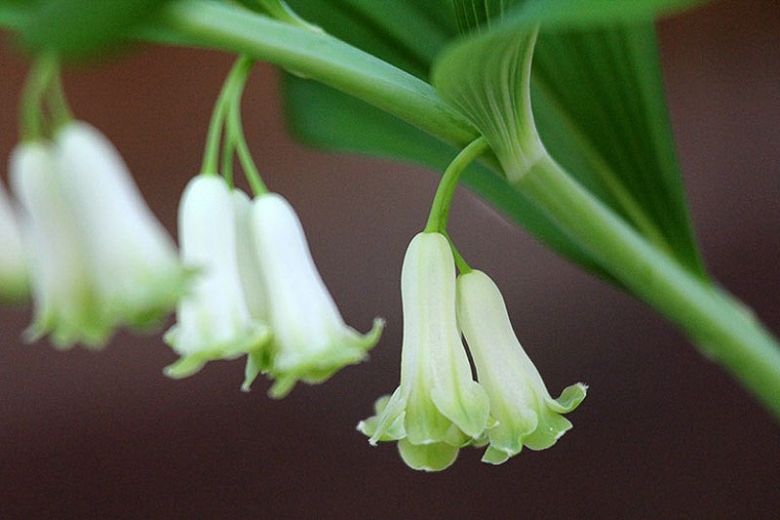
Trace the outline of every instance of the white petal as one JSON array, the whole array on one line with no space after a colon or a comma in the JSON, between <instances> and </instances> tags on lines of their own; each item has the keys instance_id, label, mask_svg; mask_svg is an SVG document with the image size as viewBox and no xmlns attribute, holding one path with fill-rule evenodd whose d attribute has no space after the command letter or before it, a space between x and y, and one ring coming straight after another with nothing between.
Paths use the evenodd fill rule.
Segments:
<instances>
[{"instance_id":1,"label":"white petal","mask_svg":"<svg viewBox=\"0 0 780 520\"><path fill-rule=\"evenodd\" d=\"M447 239L439 233L420 233L412 241L407 251L402 272L402 286L404 326L401 385L403 389L417 385L427 388L420 393L429 395L440 412L459 427L463 432L472 437L480 436L486 427L489 405L483 389L473 380L469 361L457 327L456 312L456 277L453 256ZM416 420L407 413L407 431L414 429L408 423Z\"/></svg>"},{"instance_id":2,"label":"white petal","mask_svg":"<svg viewBox=\"0 0 780 520\"><path fill-rule=\"evenodd\" d=\"M57 165L61 173L64 186L78 215L87 246L101 300L108 313L116 316L116 320L141 325L144 321L158 318L172 308L183 288L184 272L179 266L174 245L170 237L148 208L117 150L99 131L81 121L67 125L56 137Z\"/></svg>"},{"instance_id":3,"label":"white petal","mask_svg":"<svg viewBox=\"0 0 780 520\"><path fill-rule=\"evenodd\" d=\"M201 175L192 180L185 189L179 211L179 230L182 256L186 265L198 270L190 291L180 302L177 312L177 323L166 336L167 340L181 356L196 356L199 362L197 366L179 374L169 371L171 375L188 375L209 359L232 358L259 348L267 336L267 328L251 318L245 302L239 274L236 250L236 227L233 199L224 180L218 177Z\"/></svg>"},{"instance_id":4,"label":"white petal","mask_svg":"<svg viewBox=\"0 0 780 520\"><path fill-rule=\"evenodd\" d=\"M236 223L236 244L238 265L244 297L251 316L256 319L264 322L268 322L268 305L266 291L264 287L251 228L251 211L252 205L247 195L239 189L233 189L233 195Z\"/></svg>"},{"instance_id":5,"label":"white petal","mask_svg":"<svg viewBox=\"0 0 780 520\"><path fill-rule=\"evenodd\" d=\"M252 210L252 232L269 305L269 317L274 336L275 355L273 373L278 380L271 393L278 398L290 390L298 378L311 383L324 381L342 366L359 362L365 357L365 352L377 342L382 326L382 321L376 321L372 331L363 336L346 325L320 276L312 259L302 227L293 209L284 198L276 194L264 194L255 199Z\"/></svg>"},{"instance_id":6,"label":"white petal","mask_svg":"<svg viewBox=\"0 0 780 520\"><path fill-rule=\"evenodd\" d=\"M19 145L13 153L11 161L11 180L13 189L24 210L25 243L30 257L36 317L31 331L35 337L51 332L53 343L65 347L79 341L89 344L98 344L105 340L110 330L98 304L78 223L72 209L63 191L62 180L54 166L53 152L47 144L27 144Z\"/></svg>"},{"instance_id":7,"label":"white petal","mask_svg":"<svg viewBox=\"0 0 780 520\"><path fill-rule=\"evenodd\" d=\"M558 402L552 399L537 369L520 344L512 328L503 298L494 282L482 272L473 271L460 276L458 283L458 318L476 366L480 383L484 386L490 398L491 413L498 423L489 433L492 448L510 456L519 452L524 444L533 449L543 449L549 447L572 425L558 414L573 410L585 396L585 385L573 385L567 389L567 402ZM485 457L498 463L502 459L490 451Z\"/></svg>"}]
</instances>

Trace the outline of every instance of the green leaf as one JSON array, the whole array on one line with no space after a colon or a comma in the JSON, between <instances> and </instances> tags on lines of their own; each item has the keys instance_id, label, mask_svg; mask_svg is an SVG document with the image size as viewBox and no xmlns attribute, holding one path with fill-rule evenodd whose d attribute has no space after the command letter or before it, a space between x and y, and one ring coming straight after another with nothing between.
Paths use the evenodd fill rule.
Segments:
<instances>
[{"instance_id":1,"label":"green leaf","mask_svg":"<svg viewBox=\"0 0 780 520\"><path fill-rule=\"evenodd\" d=\"M73 57L82 57L99 53L120 42L134 29L153 17L169 0L39 0L35 7L28 10L20 28L22 43L33 52L52 51L64 56Z\"/></svg>"},{"instance_id":2,"label":"green leaf","mask_svg":"<svg viewBox=\"0 0 780 520\"><path fill-rule=\"evenodd\" d=\"M475 37L455 44L464 48L479 39L527 31L541 20L542 24L532 75L533 112L541 139L550 154L592 192L655 243L669 251L694 273L704 273L690 225L666 111L651 15L699 3L689 0L534 0L518 3ZM393 117L321 86L296 79L286 81L288 120L293 132L310 144L330 149L402 158L440 169L457 151ZM347 9L337 9L333 5L351 2L311 1L322 10L300 8L300 13L346 40L423 78L430 70L430 50L418 42L426 38L403 38L387 29L398 20L383 20L377 11L371 23ZM502 178L483 166L471 170L464 180L477 193L563 255L593 270L595 261ZM456 13L436 2L428 1L426 10L410 0L396 2L419 10L418 16L440 16L438 41L452 41L457 35ZM457 19L463 29L473 29L485 17L478 15L468 22L461 14ZM473 54L467 62L478 64L487 61L484 55ZM328 20L341 17L339 24ZM463 0L476 5L479 0Z\"/></svg>"}]
</instances>

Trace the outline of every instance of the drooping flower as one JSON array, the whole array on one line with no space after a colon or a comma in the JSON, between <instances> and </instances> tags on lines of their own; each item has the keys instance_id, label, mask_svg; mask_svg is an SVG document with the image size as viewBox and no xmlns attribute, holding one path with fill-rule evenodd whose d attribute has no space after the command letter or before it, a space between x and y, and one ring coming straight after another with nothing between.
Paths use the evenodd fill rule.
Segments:
<instances>
[{"instance_id":1,"label":"drooping flower","mask_svg":"<svg viewBox=\"0 0 780 520\"><path fill-rule=\"evenodd\" d=\"M29 289L28 267L22 243L20 224L16 210L0 181L0 245L0 295L0 299L18 300L26 296Z\"/></svg>"},{"instance_id":2,"label":"drooping flower","mask_svg":"<svg viewBox=\"0 0 780 520\"><path fill-rule=\"evenodd\" d=\"M377 318L371 331L364 335L346 325L313 262L301 224L294 210L284 198L277 194L263 194L254 199L251 216L252 234L263 285L267 297L269 322L273 331L272 350L273 359L266 363L257 360L257 356L251 356L250 361L262 366L249 367L247 373L266 371L276 380L269 393L274 397L282 397L290 391L298 380L311 384L323 382L344 366L357 363L364 359L367 351L377 343L383 327L383 321Z\"/></svg>"},{"instance_id":3,"label":"drooping flower","mask_svg":"<svg viewBox=\"0 0 780 520\"><path fill-rule=\"evenodd\" d=\"M269 323L269 304L253 237L251 221L252 203L246 194L238 189L233 189L233 198L237 231L236 244L236 251L242 290L250 316L254 319L264 323ZM262 348L249 353L247 357L244 382L242 386L242 391L249 391L252 384L258 375L269 371L271 367L272 355L271 348Z\"/></svg>"},{"instance_id":4,"label":"drooping flower","mask_svg":"<svg viewBox=\"0 0 780 520\"><path fill-rule=\"evenodd\" d=\"M127 324L138 327L145 327L158 323L175 305L185 287L187 275L178 260L173 242L146 204L124 162L115 148L98 130L83 122L71 122L59 131L55 138L56 166L64 190L79 221L81 239L91 266L93 279L102 310L107 320L118 325Z\"/></svg>"},{"instance_id":5,"label":"drooping flower","mask_svg":"<svg viewBox=\"0 0 780 520\"><path fill-rule=\"evenodd\" d=\"M83 243L82 231L57 169L55 151L49 143L29 142L18 145L11 156L11 186L22 207L23 237L30 261L31 281L35 306L35 318L27 333L28 339L34 340L48 334L56 347L67 348L78 342L95 347L105 342L112 329L112 323L106 318L93 282L92 272Z\"/></svg>"},{"instance_id":6,"label":"drooping flower","mask_svg":"<svg viewBox=\"0 0 780 520\"><path fill-rule=\"evenodd\" d=\"M390 398L386 396L377 401L375 416L360 423L357 428L368 436L370 442L398 440L399 451L406 464L415 469L430 471L443 470L455 461L460 447L476 442L482 437L487 426L489 407L488 397L480 385L473 380L471 369L456 321L456 280L454 260L447 238L438 233L420 233L412 240L405 257L402 272L402 293L404 322L400 385Z\"/></svg>"},{"instance_id":7,"label":"drooping flower","mask_svg":"<svg viewBox=\"0 0 780 520\"><path fill-rule=\"evenodd\" d=\"M458 278L458 319L476 366L479 381L489 395L491 416L495 422L488 431L489 446L483 457L484 462L499 464L516 454L525 446L533 450L541 450L552 446L572 425L562 414L573 411L586 396L587 385L579 383L567 387L556 400L551 397L538 371L520 344L512 328L503 298L494 282L481 271L472 271Z\"/></svg>"},{"instance_id":8,"label":"drooping flower","mask_svg":"<svg viewBox=\"0 0 780 520\"><path fill-rule=\"evenodd\" d=\"M231 359L262 349L269 338L270 333L266 324L252 317L243 292L237 252L237 230L234 200L224 179L209 175L199 175L192 180L185 189L179 209L179 235L182 259L185 265L196 270L190 289L180 301L177 310L177 323L165 334L165 340L181 356L180 360L166 368L166 375L178 378L195 374L208 360Z\"/></svg>"}]
</instances>

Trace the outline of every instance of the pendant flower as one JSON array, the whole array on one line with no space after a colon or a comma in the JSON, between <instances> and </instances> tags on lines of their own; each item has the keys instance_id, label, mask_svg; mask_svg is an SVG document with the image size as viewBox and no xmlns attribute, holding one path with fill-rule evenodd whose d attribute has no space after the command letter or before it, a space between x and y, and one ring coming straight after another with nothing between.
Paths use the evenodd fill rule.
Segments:
<instances>
[{"instance_id":1,"label":"pendant flower","mask_svg":"<svg viewBox=\"0 0 780 520\"><path fill-rule=\"evenodd\" d=\"M106 319L92 277L92 269L83 246L82 228L66 195L61 177L56 168L56 156L53 147L47 143L21 143L14 151L11 158L11 183L13 190L23 209L22 220L24 241L30 261L31 281L35 306L35 319L26 334L31 342L49 333L54 346L66 349L78 341L93 348L105 342L112 329L112 323Z\"/></svg>"},{"instance_id":2,"label":"pendant flower","mask_svg":"<svg viewBox=\"0 0 780 520\"><path fill-rule=\"evenodd\" d=\"M56 135L55 142L58 172L72 208L80 222L82 240L91 265L93 279L102 310L109 322L142 327L157 324L176 304L186 285L187 274L178 261L175 247L170 237L148 208L117 150L98 130L83 122L71 122Z\"/></svg>"},{"instance_id":3,"label":"pendant flower","mask_svg":"<svg viewBox=\"0 0 780 520\"><path fill-rule=\"evenodd\" d=\"M520 451L524 445L533 450L541 450L552 446L572 425L562 414L573 411L586 396L587 385L579 383L567 387L557 400L551 397L539 373L514 334L502 296L493 281L481 271L472 271L458 278L458 319L476 366L480 384L485 388L490 400L490 412L495 424L487 431L489 446L481 460L494 464L501 464Z\"/></svg>"},{"instance_id":4,"label":"pendant flower","mask_svg":"<svg viewBox=\"0 0 780 520\"><path fill-rule=\"evenodd\" d=\"M404 260L402 272L402 292L404 325L400 385L391 397L385 396L376 402L376 415L360 423L357 428L369 437L369 442L398 440L399 451L405 463L414 469L432 471L445 469L455 461L460 447L479 441L488 425L489 401L485 391L472 377L471 369L456 321L456 280L454 260L447 238L438 233L420 233L411 242Z\"/></svg>"},{"instance_id":5,"label":"pendant flower","mask_svg":"<svg viewBox=\"0 0 780 520\"><path fill-rule=\"evenodd\" d=\"M185 189L179 209L179 232L182 260L187 266L197 270L190 290L180 301L177 310L177 323L165 334L165 340L181 356L180 360L165 369L166 375L176 378L186 377L199 371L208 360L231 359L262 349L270 336L268 328L264 323L252 317L246 302L239 267L234 199L226 183L220 176L200 175L192 180Z\"/></svg>"},{"instance_id":6,"label":"pendant flower","mask_svg":"<svg viewBox=\"0 0 780 520\"><path fill-rule=\"evenodd\" d=\"M269 304L254 243L251 223L252 203L246 194L241 190L233 189L233 197L237 234L236 249L239 273L241 281L242 290L250 316L257 321L264 323L269 323ZM242 387L242 391L248 392L252 384L260 373L266 373L270 370L272 360L270 348L264 348L248 353L245 371L245 377Z\"/></svg>"},{"instance_id":7,"label":"pendant flower","mask_svg":"<svg viewBox=\"0 0 780 520\"><path fill-rule=\"evenodd\" d=\"M269 393L272 397L281 398L290 392L298 380L311 384L323 382L344 366L358 363L366 357L366 352L378 342L384 321L376 319L371 331L363 335L346 325L320 276L312 259L300 221L290 204L278 194L263 194L255 198L251 212L252 235L263 286L267 297L269 322L273 331L272 352L273 359L264 361L256 355L251 356L245 388L251 383L252 375L265 370L276 380Z\"/></svg>"},{"instance_id":8,"label":"pendant flower","mask_svg":"<svg viewBox=\"0 0 780 520\"><path fill-rule=\"evenodd\" d=\"M0 299L19 300L25 297L29 289L28 270L27 260L23 248L19 221L16 210L8 196L4 187L0 181L0 242L1 246L0 251Z\"/></svg>"}]
</instances>

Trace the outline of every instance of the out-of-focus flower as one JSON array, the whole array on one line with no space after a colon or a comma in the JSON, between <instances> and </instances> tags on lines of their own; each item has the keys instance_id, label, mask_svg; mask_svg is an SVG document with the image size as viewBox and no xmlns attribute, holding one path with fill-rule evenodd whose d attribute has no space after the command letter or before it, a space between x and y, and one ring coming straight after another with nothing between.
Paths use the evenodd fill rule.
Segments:
<instances>
[{"instance_id":1,"label":"out-of-focus flower","mask_svg":"<svg viewBox=\"0 0 780 520\"><path fill-rule=\"evenodd\" d=\"M312 259L302 227L294 210L284 198L277 194L263 194L255 198L251 212L252 235L268 306L267 311L273 335L271 360L263 361L256 355L249 358L256 366L247 368L248 376L257 371L266 371L276 380L269 393L274 397L283 397L290 391L298 380L313 384L323 382L344 366L357 363L366 358L366 352L377 343L383 327L383 321L377 318L371 331L363 335L346 325L320 276Z\"/></svg>"},{"instance_id":2,"label":"out-of-focus flower","mask_svg":"<svg viewBox=\"0 0 780 520\"><path fill-rule=\"evenodd\" d=\"M430 471L443 470L455 461L460 447L476 442L483 437L488 422L489 408L488 396L479 384L473 380L468 358L456 323L456 281L454 259L447 239L439 233L420 233L412 240L405 257L402 272L402 293L404 322L400 386L390 398L386 396L377 401L375 416L360 423L357 428L369 437L370 442L397 440L400 453L406 464L415 469Z\"/></svg>"},{"instance_id":3,"label":"out-of-focus flower","mask_svg":"<svg viewBox=\"0 0 780 520\"><path fill-rule=\"evenodd\" d=\"M170 237L148 208L117 150L100 132L84 122L71 122L59 131L55 138L56 166L63 187L80 225L79 233L91 266L93 279L102 310L108 321L118 325L127 324L137 327L144 327L158 323L175 306L185 287L187 276L177 257L175 247Z\"/></svg>"},{"instance_id":4,"label":"out-of-focus flower","mask_svg":"<svg viewBox=\"0 0 780 520\"><path fill-rule=\"evenodd\" d=\"M252 318L263 323L269 323L269 304L261 273L261 269L252 233L251 224L252 203L246 194L238 189L233 189L233 195L237 233L236 244L236 250L242 289L249 313ZM244 382L242 386L242 391L249 391L252 384L259 374L268 372L271 368L272 356L271 348L262 348L249 353L247 357Z\"/></svg>"},{"instance_id":5,"label":"out-of-focus flower","mask_svg":"<svg viewBox=\"0 0 780 520\"><path fill-rule=\"evenodd\" d=\"M481 271L472 271L458 278L458 319L476 366L480 384L485 388L490 400L490 410L494 423L488 430L489 445L482 460L497 465L520 452L524 445L533 450L542 450L551 446L573 425L562 415L575 409L585 397L587 388L582 382L567 387L557 400L551 397L538 371L523 349L513 331L502 296L493 281Z\"/></svg>"},{"instance_id":6,"label":"out-of-focus flower","mask_svg":"<svg viewBox=\"0 0 780 520\"><path fill-rule=\"evenodd\" d=\"M242 286L237 249L235 202L223 178L210 175L199 175L192 180L185 189L179 209L179 235L182 259L187 266L197 270L189 291L180 301L177 310L177 323L165 334L165 340L182 358L165 369L170 377L185 377L198 371L208 360L231 359L264 348L270 334L266 324L251 316Z\"/></svg>"},{"instance_id":7,"label":"out-of-focus flower","mask_svg":"<svg viewBox=\"0 0 780 520\"><path fill-rule=\"evenodd\" d=\"M1 182L0 184L0 299L19 300L27 295L29 288L28 267L22 243L20 224L16 210L8 196Z\"/></svg>"},{"instance_id":8,"label":"out-of-focus flower","mask_svg":"<svg viewBox=\"0 0 780 520\"><path fill-rule=\"evenodd\" d=\"M18 145L11 156L11 186L22 206L23 236L31 267L31 281L35 306L34 322L27 332L28 339L33 340L48 334L56 347L66 348L79 341L88 346L97 346L103 343L111 333L112 323L106 319L92 276L92 269L84 244L83 231L65 191L61 176L57 168L56 152L50 144L29 142Z\"/></svg>"}]
</instances>

